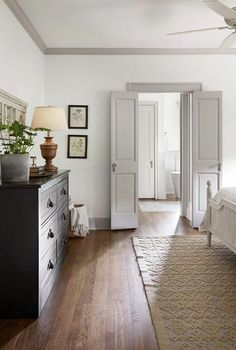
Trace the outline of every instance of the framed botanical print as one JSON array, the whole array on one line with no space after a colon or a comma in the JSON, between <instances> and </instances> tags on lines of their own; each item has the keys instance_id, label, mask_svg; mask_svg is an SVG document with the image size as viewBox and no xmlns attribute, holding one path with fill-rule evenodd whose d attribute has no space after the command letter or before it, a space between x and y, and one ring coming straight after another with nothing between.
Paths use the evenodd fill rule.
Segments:
<instances>
[{"instance_id":1,"label":"framed botanical print","mask_svg":"<svg viewBox=\"0 0 236 350\"><path fill-rule=\"evenodd\" d=\"M70 158L87 158L87 154L88 136L86 135L68 135L68 152L67 157Z\"/></svg>"},{"instance_id":2,"label":"framed botanical print","mask_svg":"<svg viewBox=\"0 0 236 350\"><path fill-rule=\"evenodd\" d=\"M88 105L69 105L68 108L68 127L71 129L87 129L88 127Z\"/></svg>"}]
</instances>

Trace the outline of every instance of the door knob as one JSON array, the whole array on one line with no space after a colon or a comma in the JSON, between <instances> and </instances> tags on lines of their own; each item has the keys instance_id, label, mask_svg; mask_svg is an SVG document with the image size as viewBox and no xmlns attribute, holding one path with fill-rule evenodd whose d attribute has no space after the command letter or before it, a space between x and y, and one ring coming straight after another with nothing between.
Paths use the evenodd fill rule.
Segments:
<instances>
[{"instance_id":1,"label":"door knob","mask_svg":"<svg viewBox=\"0 0 236 350\"><path fill-rule=\"evenodd\" d=\"M221 171L222 163L223 162L219 161L215 164L213 164L208 167L211 168L215 170L216 167L217 169L217 171Z\"/></svg>"},{"instance_id":2,"label":"door knob","mask_svg":"<svg viewBox=\"0 0 236 350\"><path fill-rule=\"evenodd\" d=\"M112 171L115 172L116 168L116 164L114 162L112 165Z\"/></svg>"},{"instance_id":3,"label":"door knob","mask_svg":"<svg viewBox=\"0 0 236 350\"><path fill-rule=\"evenodd\" d=\"M153 168L153 161L151 159L150 163L150 167Z\"/></svg>"}]
</instances>

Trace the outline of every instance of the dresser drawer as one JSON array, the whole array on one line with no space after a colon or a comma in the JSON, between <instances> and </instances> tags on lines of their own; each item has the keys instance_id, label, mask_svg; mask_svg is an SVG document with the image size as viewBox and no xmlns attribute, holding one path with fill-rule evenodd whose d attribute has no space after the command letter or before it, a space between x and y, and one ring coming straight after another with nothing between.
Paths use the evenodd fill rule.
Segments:
<instances>
[{"instance_id":1,"label":"dresser drawer","mask_svg":"<svg viewBox=\"0 0 236 350\"><path fill-rule=\"evenodd\" d=\"M56 211L57 207L57 186L53 186L53 187L42 193L41 198L40 208L41 210L41 222L43 223L52 213Z\"/></svg>"},{"instance_id":2,"label":"dresser drawer","mask_svg":"<svg viewBox=\"0 0 236 350\"><path fill-rule=\"evenodd\" d=\"M51 245L44 255L43 255L41 259L40 270L40 283L42 290L44 287L44 286L47 282L51 276L54 272L56 268L56 240L55 243Z\"/></svg>"},{"instance_id":3,"label":"dresser drawer","mask_svg":"<svg viewBox=\"0 0 236 350\"><path fill-rule=\"evenodd\" d=\"M58 202L58 206L62 204L64 201L68 201L68 179L66 179L62 181L57 185L57 194Z\"/></svg>"},{"instance_id":4,"label":"dresser drawer","mask_svg":"<svg viewBox=\"0 0 236 350\"><path fill-rule=\"evenodd\" d=\"M59 241L58 239L57 246L57 260L60 259L61 254L62 254L67 250L68 244L68 238L67 233L64 237L63 235Z\"/></svg>"},{"instance_id":5,"label":"dresser drawer","mask_svg":"<svg viewBox=\"0 0 236 350\"><path fill-rule=\"evenodd\" d=\"M56 243L55 242L57 237L58 223L58 216L56 212L49 221L42 227L41 231L40 250L42 255L43 253L43 252L48 250L51 245Z\"/></svg>"},{"instance_id":6,"label":"dresser drawer","mask_svg":"<svg viewBox=\"0 0 236 350\"><path fill-rule=\"evenodd\" d=\"M46 282L41 290L40 297L40 310L42 310L52 289L55 282L56 277L56 273L53 273L50 277Z\"/></svg>"},{"instance_id":7,"label":"dresser drawer","mask_svg":"<svg viewBox=\"0 0 236 350\"><path fill-rule=\"evenodd\" d=\"M68 231L69 219L69 214L68 205L66 204L58 210L58 226L59 224L58 231L58 235L60 235L62 231L63 231L66 227Z\"/></svg>"}]
</instances>

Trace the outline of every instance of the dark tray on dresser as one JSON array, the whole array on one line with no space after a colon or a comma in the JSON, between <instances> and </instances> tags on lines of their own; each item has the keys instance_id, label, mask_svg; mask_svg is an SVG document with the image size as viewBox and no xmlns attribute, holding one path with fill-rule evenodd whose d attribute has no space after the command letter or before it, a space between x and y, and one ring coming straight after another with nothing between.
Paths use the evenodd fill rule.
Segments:
<instances>
[{"instance_id":1,"label":"dark tray on dresser","mask_svg":"<svg viewBox=\"0 0 236 350\"><path fill-rule=\"evenodd\" d=\"M7 183L0 186L0 279L0 318L37 318L40 314L43 308L60 270L60 266L66 254L68 239L69 220L68 197L68 177L69 171L60 171L56 174L48 177L38 178L33 178L24 183Z\"/></svg>"}]
</instances>

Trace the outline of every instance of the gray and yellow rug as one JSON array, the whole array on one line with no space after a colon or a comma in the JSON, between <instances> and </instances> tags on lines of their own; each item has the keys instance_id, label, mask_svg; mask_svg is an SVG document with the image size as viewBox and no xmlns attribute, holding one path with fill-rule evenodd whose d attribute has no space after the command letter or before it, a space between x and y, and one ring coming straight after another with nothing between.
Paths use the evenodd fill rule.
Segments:
<instances>
[{"instance_id":1,"label":"gray and yellow rug","mask_svg":"<svg viewBox=\"0 0 236 350\"><path fill-rule=\"evenodd\" d=\"M133 243L144 285L151 313L159 344L161 350L236 350L236 256L217 239L213 238L212 247L208 248L206 244L206 237L201 235L184 237L177 236L153 237L133 237Z\"/></svg>"}]
</instances>

